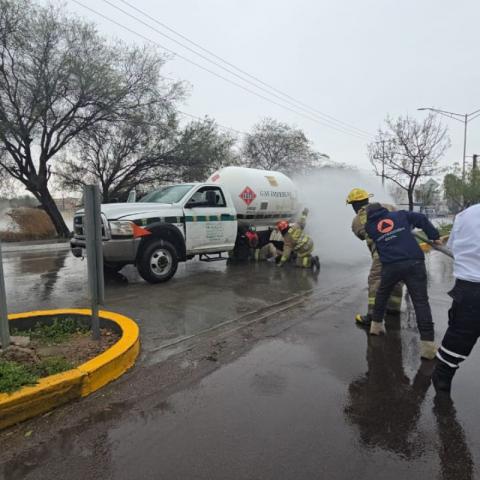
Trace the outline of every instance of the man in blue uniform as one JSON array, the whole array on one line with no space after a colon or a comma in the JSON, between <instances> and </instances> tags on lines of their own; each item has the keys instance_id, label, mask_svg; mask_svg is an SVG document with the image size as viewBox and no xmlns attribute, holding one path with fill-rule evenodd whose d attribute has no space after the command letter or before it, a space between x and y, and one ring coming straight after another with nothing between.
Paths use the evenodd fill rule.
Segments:
<instances>
[{"instance_id":1,"label":"man in blue uniform","mask_svg":"<svg viewBox=\"0 0 480 480\"><path fill-rule=\"evenodd\" d=\"M434 329L431 311L428 299L426 270L424 260L424 254L412 233L414 227L421 228L434 243L441 244L438 231L431 223L425 215L419 213L404 211L391 212L378 203L374 203L367 208L367 215L366 232L375 243L382 265L381 283L377 291L370 332L374 336L385 332L383 321L388 300L396 284L401 281L406 285L414 307L421 340L421 358L434 359L436 352L434 341Z\"/></svg>"}]
</instances>

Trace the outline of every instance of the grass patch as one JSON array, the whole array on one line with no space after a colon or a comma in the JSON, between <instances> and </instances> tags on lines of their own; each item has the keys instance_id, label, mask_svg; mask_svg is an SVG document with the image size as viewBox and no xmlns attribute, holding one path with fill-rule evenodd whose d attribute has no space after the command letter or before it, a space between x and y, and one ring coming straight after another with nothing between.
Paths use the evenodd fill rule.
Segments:
<instances>
[{"instance_id":1,"label":"grass patch","mask_svg":"<svg viewBox=\"0 0 480 480\"><path fill-rule=\"evenodd\" d=\"M38 380L38 375L33 372L29 367L13 361L0 361L0 393L11 393L27 385L35 385Z\"/></svg>"},{"instance_id":2,"label":"grass patch","mask_svg":"<svg viewBox=\"0 0 480 480\"><path fill-rule=\"evenodd\" d=\"M57 344L67 340L70 335L77 333L85 334L89 332L89 327L81 323L74 318L68 317L63 318L55 318L52 324L37 323L33 329L27 332L24 331L23 334L28 334L32 340L37 340L43 343L52 343Z\"/></svg>"},{"instance_id":3,"label":"grass patch","mask_svg":"<svg viewBox=\"0 0 480 480\"><path fill-rule=\"evenodd\" d=\"M36 373L41 377L58 374L69 370L74 368L74 365L63 357L50 357L41 361L35 368Z\"/></svg>"},{"instance_id":4,"label":"grass patch","mask_svg":"<svg viewBox=\"0 0 480 480\"><path fill-rule=\"evenodd\" d=\"M27 365L14 361L8 361L0 360L0 393L11 393L18 390L24 386L31 386L37 384L39 378L64 372L74 368L73 364L64 358L60 357L51 357L42 360L38 365Z\"/></svg>"}]
</instances>

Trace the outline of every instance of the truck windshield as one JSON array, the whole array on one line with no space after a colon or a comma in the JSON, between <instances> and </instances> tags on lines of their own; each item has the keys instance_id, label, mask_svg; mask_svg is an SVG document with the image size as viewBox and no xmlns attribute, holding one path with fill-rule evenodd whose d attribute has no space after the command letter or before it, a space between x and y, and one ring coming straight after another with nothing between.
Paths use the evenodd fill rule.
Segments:
<instances>
[{"instance_id":1,"label":"truck windshield","mask_svg":"<svg viewBox=\"0 0 480 480\"><path fill-rule=\"evenodd\" d=\"M184 184L182 185L166 186L152 192L151 192L138 201L141 202L145 202L162 203L171 204L179 202L191 189L193 185Z\"/></svg>"}]
</instances>

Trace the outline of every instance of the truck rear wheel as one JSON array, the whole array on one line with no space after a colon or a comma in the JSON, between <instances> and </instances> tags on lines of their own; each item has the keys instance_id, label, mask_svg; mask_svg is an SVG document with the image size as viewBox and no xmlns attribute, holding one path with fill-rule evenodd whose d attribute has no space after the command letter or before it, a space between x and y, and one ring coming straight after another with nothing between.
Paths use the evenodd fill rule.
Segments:
<instances>
[{"instance_id":1,"label":"truck rear wheel","mask_svg":"<svg viewBox=\"0 0 480 480\"><path fill-rule=\"evenodd\" d=\"M140 254L137 265L139 273L143 279L150 283L159 283L168 281L176 273L178 266L178 256L175 247L169 242L162 240L154 240L146 245L146 246Z\"/></svg>"}]
</instances>

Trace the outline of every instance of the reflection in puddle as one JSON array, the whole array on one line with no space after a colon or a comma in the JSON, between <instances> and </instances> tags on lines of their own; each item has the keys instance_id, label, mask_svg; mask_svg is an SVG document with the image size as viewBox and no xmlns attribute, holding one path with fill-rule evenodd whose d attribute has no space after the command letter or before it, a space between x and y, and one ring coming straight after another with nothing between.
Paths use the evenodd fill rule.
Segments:
<instances>
[{"instance_id":1,"label":"reflection in puddle","mask_svg":"<svg viewBox=\"0 0 480 480\"><path fill-rule=\"evenodd\" d=\"M435 362L422 361L412 381L406 374L404 368L399 319L390 319L387 323L388 334L383 337L372 337L366 331L367 341L367 358L368 370L365 375L352 381L348 388L348 401L345 410L346 421L359 428L360 444L370 452L377 447L409 460L421 457L434 446L420 426L422 406L431 383L431 376ZM465 433L456 418L456 413L451 400L435 397L433 410L440 440L439 455L442 479L473 480L473 465L472 456L465 438Z\"/></svg>"},{"instance_id":2,"label":"reflection in puddle","mask_svg":"<svg viewBox=\"0 0 480 480\"><path fill-rule=\"evenodd\" d=\"M84 303L86 299L87 290L86 279L86 263L74 258L68 250L58 250L59 251L31 252L14 252L6 254L4 260L5 279L6 285L8 306L10 311L24 311L44 308L69 307Z\"/></svg>"}]
</instances>

